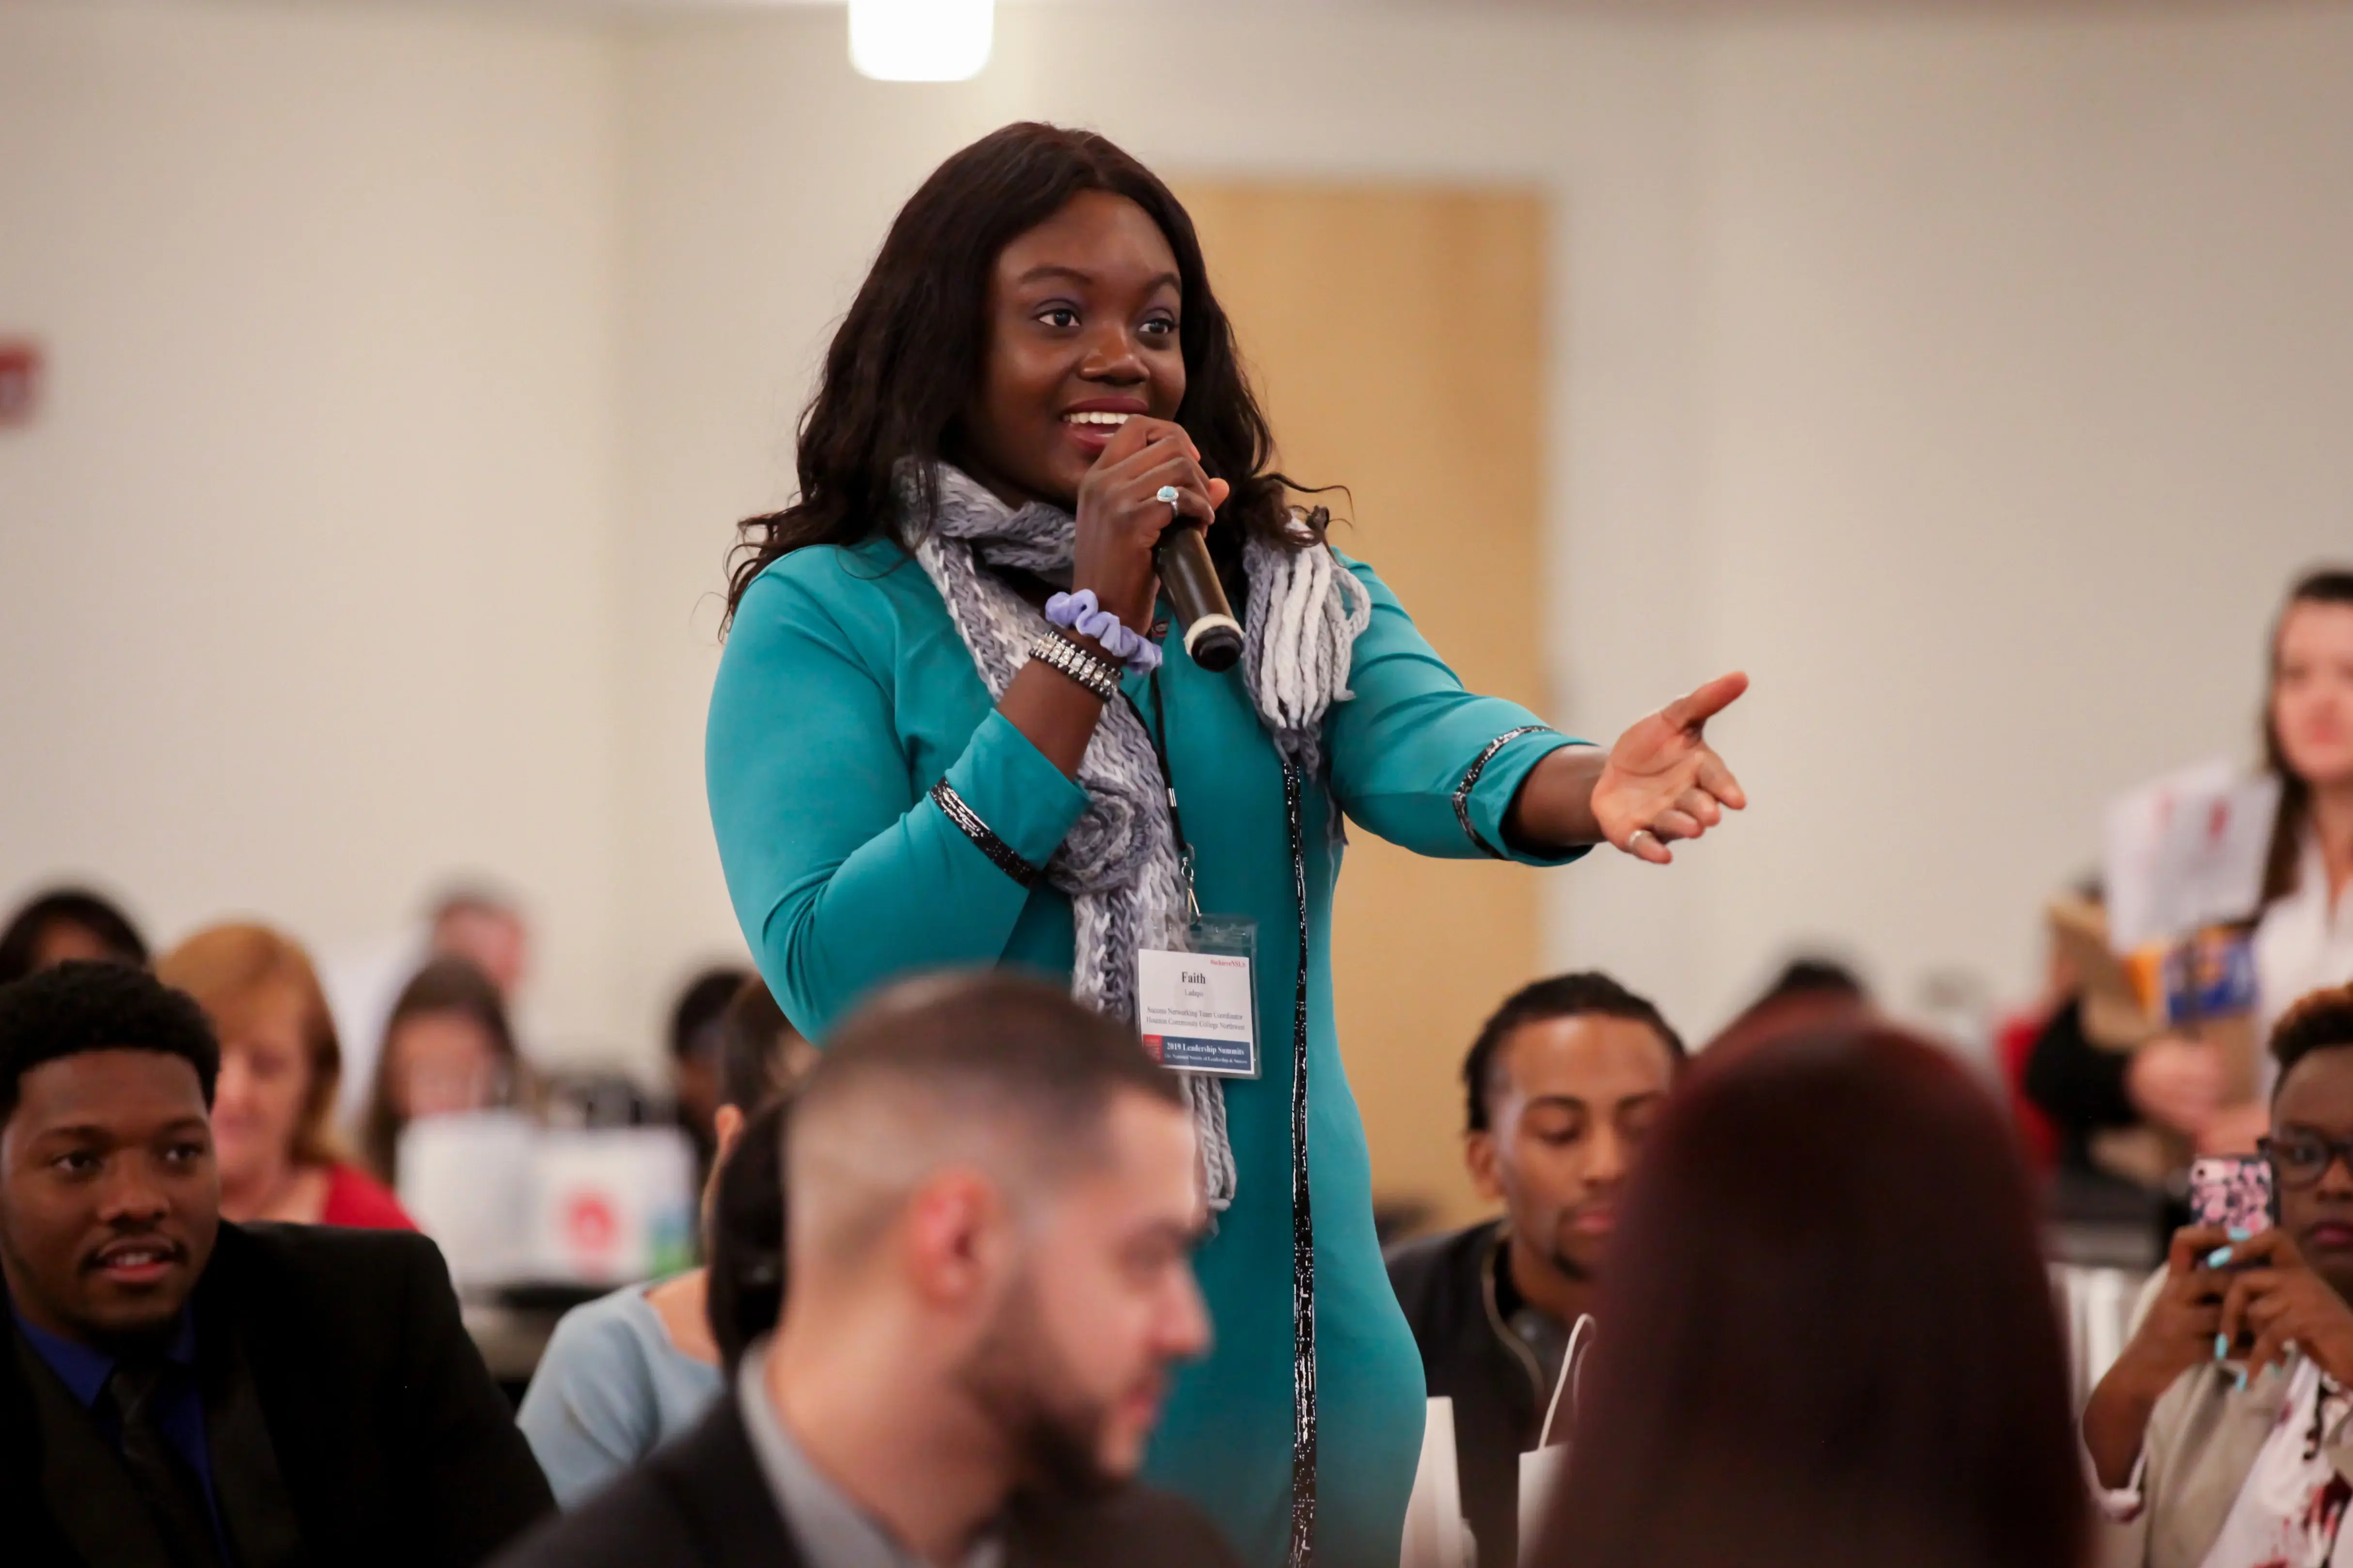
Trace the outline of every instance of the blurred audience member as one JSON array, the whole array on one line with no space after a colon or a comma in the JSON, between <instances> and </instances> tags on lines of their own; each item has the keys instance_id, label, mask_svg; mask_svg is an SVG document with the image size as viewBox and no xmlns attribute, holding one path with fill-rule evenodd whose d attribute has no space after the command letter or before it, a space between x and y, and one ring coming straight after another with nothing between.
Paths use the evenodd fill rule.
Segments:
<instances>
[{"instance_id":1,"label":"blurred audience member","mask_svg":"<svg viewBox=\"0 0 2353 1568\"><path fill-rule=\"evenodd\" d=\"M2035 1038L2025 1069L2025 1092L2056 1128L2062 1168L2084 1173L2103 1169L2092 1152L2098 1133L2148 1125L2181 1134L2186 1148L2200 1138L2221 1109L2228 1071L2215 1046L2177 1035L2163 1035L2132 1049L2105 1049L2086 1038L2080 1002L2071 998L2051 1016Z\"/></svg>"},{"instance_id":2,"label":"blurred audience member","mask_svg":"<svg viewBox=\"0 0 2353 1568\"><path fill-rule=\"evenodd\" d=\"M2030 1003L2003 1016L1994 1030L1993 1051L2012 1117L2035 1170L2046 1173L2059 1167L2066 1152L2062 1124L2034 1096L2029 1082L2036 1047L2046 1030L2066 1006L2078 1004L2082 982L2072 960L2054 937L2046 944L2044 982L2041 994Z\"/></svg>"},{"instance_id":3,"label":"blurred audience member","mask_svg":"<svg viewBox=\"0 0 2353 1568\"><path fill-rule=\"evenodd\" d=\"M484 879L447 882L405 930L323 951L317 965L346 1051L345 1076L340 1115L354 1126L365 1116L367 1097L375 1079L376 1060L391 1010L405 984L436 957L466 957L497 985L513 1033L521 1039L530 1038L521 996L530 971L531 935L519 902Z\"/></svg>"},{"instance_id":4,"label":"blurred audience member","mask_svg":"<svg viewBox=\"0 0 2353 1568\"><path fill-rule=\"evenodd\" d=\"M191 994L205 1009L220 1043L221 1063L212 1117L222 1216L234 1221L270 1220L375 1228L416 1228L391 1192L347 1160L333 1130L342 1058L334 1024L309 956L296 942L261 925L231 923L211 927L184 941L158 962L155 972L165 984Z\"/></svg>"},{"instance_id":5,"label":"blurred audience member","mask_svg":"<svg viewBox=\"0 0 2353 1568\"><path fill-rule=\"evenodd\" d=\"M2353 879L2353 568L2310 572L2295 584L2274 628L2263 726L2266 765L2283 788L2266 866L2262 909L2252 938L2260 1026L2266 1029L2288 1004L2315 990L2353 983L2353 902L2344 896ZM2207 1152L2251 1152L2268 1126L2266 1103L2260 1099L2228 1108L2209 1121L2199 1142Z\"/></svg>"},{"instance_id":6,"label":"blurred audience member","mask_svg":"<svg viewBox=\"0 0 2353 1568\"><path fill-rule=\"evenodd\" d=\"M2282 784L2281 800L2266 859L2261 907L2252 936L2259 1029L2267 1030L2286 1005L2313 991L2353 982L2353 905L2344 896L2353 879L2353 568L2309 572L2294 584L2271 633L2268 684L2262 721L2266 768ZM2251 1152L2268 1128L2268 1102L2261 1096L2208 1117L2198 1136L2200 1152Z\"/></svg>"},{"instance_id":7,"label":"blurred audience member","mask_svg":"<svg viewBox=\"0 0 2353 1568\"><path fill-rule=\"evenodd\" d=\"M2090 1397L2082 1418L2082 1436L2109 1521L2108 1561L2168 1568L2253 1568L2337 1562L2339 1534L2353 1491L2353 986L2313 994L2287 1012L2270 1041L2279 1073L2272 1111L2276 1129L2264 1148L2274 1181L2279 1225L2252 1236L2218 1227L2187 1227L2174 1237L2166 1265L2143 1293L2130 1342Z\"/></svg>"},{"instance_id":8,"label":"blurred audience member","mask_svg":"<svg viewBox=\"0 0 2353 1568\"><path fill-rule=\"evenodd\" d=\"M2229 1072L2218 1046L2170 1032L2129 1045L2147 1029L2134 1005L2124 1008L2086 999L2084 978L2067 952L2068 931L2090 930L2105 937L2102 889L2094 878L2051 906L2052 937L2045 1001L2022 1061L2020 1088L2056 1139L2063 1200L2069 1191L2087 1191L2096 1184L2131 1183L2154 1194L2222 1110ZM2113 1135L2145 1129L2173 1134L2170 1142L2122 1142Z\"/></svg>"},{"instance_id":9,"label":"blurred audience member","mask_svg":"<svg viewBox=\"0 0 2353 1568\"><path fill-rule=\"evenodd\" d=\"M506 1559L517 1568L777 1563L812 1565L1002 1563L1006 1568L1223 1564L1234 1561L1207 1520L1187 1503L1127 1484L1138 1466L1172 1363L1205 1349L1209 1327L1189 1260L1206 1217L1197 1184L1198 1148L1178 1082L1138 1050L1134 1034L1041 983L1001 973L902 984L846 1021L796 1100L787 1142L792 1285L781 1327L745 1355L732 1393L704 1423Z\"/></svg>"},{"instance_id":10,"label":"blurred audience member","mask_svg":"<svg viewBox=\"0 0 2353 1568\"><path fill-rule=\"evenodd\" d=\"M112 902L90 890L76 888L58 888L38 894L24 904L0 931L0 985L69 960L111 961L142 966L150 961L147 945L127 916Z\"/></svg>"},{"instance_id":11,"label":"blurred audience member","mask_svg":"<svg viewBox=\"0 0 2353 1568\"><path fill-rule=\"evenodd\" d=\"M552 1505L546 1486L464 1329L439 1254L416 1235L223 1222L207 1112L220 1058L203 1011L142 969L74 962L0 989L0 1273L8 1297L0 1363L0 1521L11 1568L223 1568L301 1563L387 1568L480 1563Z\"/></svg>"},{"instance_id":12,"label":"blurred audience member","mask_svg":"<svg viewBox=\"0 0 2353 1568\"><path fill-rule=\"evenodd\" d=\"M449 889L437 900L431 911L428 937L429 956L463 958L491 980L508 1009L514 1006L530 972L531 950L529 931L520 903L482 885L467 885Z\"/></svg>"},{"instance_id":13,"label":"blurred audience member","mask_svg":"<svg viewBox=\"0 0 2353 1568\"><path fill-rule=\"evenodd\" d=\"M2253 941L2260 994L2269 1016L2313 990L2353 983L2353 910L2344 894L2353 880L2353 569L2312 572L2295 584L2274 632L2264 732L2267 766L2282 781L2283 795L2267 868L2264 907Z\"/></svg>"},{"instance_id":14,"label":"blurred audience member","mask_svg":"<svg viewBox=\"0 0 2353 1568\"><path fill-rule=\"evenodd\" d=\"M1807 1024L1855 1022L1870 1012L1873 1005L1869 990L1853 968L1838 960L1819 954L1795 956L1724 1031L1725 1039L1749 1038Z\"/></svg>"},{"instance_id":15,"label":"blurred audience member","mask_svg":"<svg viewBox=\"0 0 2353 1568\"><path fill-rule=\"evenodd\" d=\"M1461 1497L1483 1563L1515 1563L1518 1456L1535 1446L1577 1319L1591 1312L1622 1182L1686 1055L1683 1044L1653 1005L1600 973L1580 973L1535 982L1507 999L1482 1027L1462 1066L1467 1113L1465 1159L1482 1197L1504 1205L1504 1217L1392 1250L1388 1272L1423 1359L1429 1396L1452 1400Z\"/></svg>"},{"instance_id":16,"label":"blurred audience member","mask_svg":"<svg viewBox=\"0 0 2353 1568\"><path fill-rule=\"evenodd\" d=\"M786 1282L786 1231L784 1138L790 1100L777 1098L748 1121L716 1173L706 1220L709 1257L705 1310L708 1328L724 1371L733 1376L751 1345L772 1331L781 1317Z\"/></svg>"},{"instance_id":17,"label":"blurred audience member","mask_svg":"<svg viewBox=\"0 0 2353 1568\"><path fill-rule=\"evenodd\" d=\"M563 1508L573 1508L664 1442L693 1426L722 1391L722 1349L712 1334L709 1269L697 1268L649 1286L631 1285L569 1311L558 1323L517 1415ZM715 1196L749 1116L779 1098L794 1063L788 1046L798 1040L756 977L737 980L713 1029L716 1164L704 1194L705 1253L716 1257ZM766 1008L745 1005L754 992ZM754 1161L774 1173L775 1161Z\"/></svg>"},{"instance_id":18,"label":"blurred audience member","mask_svg":"<svg viewBox=\"0 0 2353 1568\"><path fill-rule=\"evenodd\" d=\"M486 973L466 959L447 956L430 961L404 987L388 1017L363 1129L363 1153L384 1182L397 1184L397 1149L400 1132L410 1121L443 1114L513 1107L528 1101L526 1069L514 1041L500 990Z\"/></svg>"},{"instance_id":19,"label":"blurred audience member","mask_svg":"<svg viewBox=\"0 0 2353 1568\"><path fill-rule=\"evenodd\" d=\"M2069 1423L2067 1365L2039 1246L2030 1179L2003 1112L1949 1057L1883 1025L1852 1017L1707 1049L1659 1118L1623 1203L1564 1480L1534 1562L1577 1568L2082 1568L2089 1521Z\"/></svg>"},{"instance_id":20,"label":"blurred audience member","mask_svg":"<svg viewBox=\"0 0 2353 1568\"><path fill-rule=\"evenodd\" d=\"M725 1133L731 1105L739 1123L753 1109L775 1100L806 1078L820 1059L817 1048L791 1025L758 975L747 975L732 998L720 1022L718 1057L721 1108L714 1124Z\"/></svg>"},{"instance_id":21,"label":"blurred audience member","mask_svg":"<svg viewBox=\"0 0 2353 1568\"><path fill-rule=\"evenodd\" d=\"M714 1116L721 1102L719 1054L722 1016L750 974L742 966L718 966L701 972L682 990L672 1009L667 1044L678 1122L694 1144L700 1169L707 1180L718 1151Z\"/></svg>"}]
</instances>

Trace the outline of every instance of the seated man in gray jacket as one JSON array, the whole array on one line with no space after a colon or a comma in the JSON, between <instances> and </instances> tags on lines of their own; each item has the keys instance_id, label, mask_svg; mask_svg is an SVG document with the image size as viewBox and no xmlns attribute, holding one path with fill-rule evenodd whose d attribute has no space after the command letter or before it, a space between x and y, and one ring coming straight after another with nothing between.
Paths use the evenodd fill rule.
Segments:
<instances>
[{"instance_id":1,"label":"seated man in gray jacket","mask_svg":"<svg viewBox=\"0 0 2353 1568\"><path fill-rule=\"evenodd\" d=\"M2270 1046L2280 1068L2264 1152L2273 1166L2279 1225L2253 1236L2192 1226L2174 1237L2166 1267L2143 1293L2131 1342L2087 1401L2081 1429L2098 1499L2111 1523L2104 1532L2104 1561L2158 1568L2252 1568L2338 1562L2337 1539L2353 1492L2353 986L2312 994L2282 1018Z\"/></svg>"}]
</instances>

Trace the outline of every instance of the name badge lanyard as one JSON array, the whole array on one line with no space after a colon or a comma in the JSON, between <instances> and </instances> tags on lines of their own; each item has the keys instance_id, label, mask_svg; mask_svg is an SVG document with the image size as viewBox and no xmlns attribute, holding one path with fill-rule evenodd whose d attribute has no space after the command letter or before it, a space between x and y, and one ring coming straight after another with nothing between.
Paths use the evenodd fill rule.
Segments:
<instances>
[{"instance_id":1,"label":"name badge lanyard","mask_svg":"<svg viewBox=\"0 0 2353 1568\"><path fill-rule=\"evenodd\" d=\"M1147 678L1153 710L1151 721L1147 723L1140 708L1124 689L1120 695L1147 733L1164 786L1184 888L1188 925L1198 927L1202 922L1202 912L1197 897L1194 853L1182 826L1178 797L1165 739L1166 723L1159 674L1156 669Z\"/></svg>"},{"instance_id":2,"label":"name badge lanyard","mask_svg":"<svg viewBox=\"0 0 2353 1568\"><path fill-rule=\"evenodd\" d=\"M1137 954L1137 1026L1145 1045L1163 1065L1174 1069L1220 1077L1260 1077L1255 983L1255 923L1245 916L1203 915L1196 889L1195 854L1185 834L1166 740L1166 700L1156 673L1150 679L1155 719L1149 724L1126 693L1122 694L1150 737L1165 789L1185 898L1186 931L1170 947L1145 946Z\"/></svg>"},{"instance_id":3,"label":"name badge lanyard","mask_svg":"<svg viewBox=\"0 0 2353 1568\"><path fill-rule=\"evenodd\" d=\"M1293 1011L1293 1069L1291 1110L1293 1241L1293 1407L1292 1501L1286 1568L1306 1568L1312 1559L1317 1503L1318 1409L1316 1367L1314 1262L1308 1163L1307 1090L1309 1061L1306 1012L1310 942L1306 896L1303 813L1303 773L1295 758L1283 756L1286 814L1298 927L1299 960ZM1153 710L1150 723L1124 689L1121 695L1148 734L1166 792L1186 895L1187 915L1197 940L1205 923L1197 897L1194 853L1183 830L1177 794L1166 742L1166 721L1158 670L1148 678ZM1249 921L1238 922L1241 942L1254 948L1254 933Z\"/></svg>"}]
</instances>

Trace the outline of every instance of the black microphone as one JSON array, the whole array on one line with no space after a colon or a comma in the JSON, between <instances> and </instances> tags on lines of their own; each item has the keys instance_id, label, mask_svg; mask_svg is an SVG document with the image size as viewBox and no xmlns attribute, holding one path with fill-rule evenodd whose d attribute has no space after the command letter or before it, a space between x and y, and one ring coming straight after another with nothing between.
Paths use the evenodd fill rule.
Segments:
<instances>
[{"instance_id":1,"label":"black microphone","mask_svg":"<svg viewBox=\"0 0 2353 1568\"><path fill-rule=\"evenodd\" d=\"M1182 517L1163 531L1155 550L1156 566L1183 630L1183 645L1187 655L1205 670L1219 674L1235 666L1243 650L1242 630L1233 615L1209 554L1199 521Z\"/></svg>"}]
</instances>

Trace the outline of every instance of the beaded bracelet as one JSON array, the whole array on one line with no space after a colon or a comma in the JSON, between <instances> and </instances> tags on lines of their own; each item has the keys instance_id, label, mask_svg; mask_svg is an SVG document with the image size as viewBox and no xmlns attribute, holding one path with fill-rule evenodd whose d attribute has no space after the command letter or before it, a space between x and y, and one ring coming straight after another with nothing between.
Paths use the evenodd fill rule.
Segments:
<instances>
[{"instance_id":1,"label":"beaded bracelet","mask_svg":"<svg viewBox=\"0 0 2353 1568\"><path fill-rule=\"evenodd\" d=\"M1160 647L1124 626L1116 615L1101 608L1092 589L1082 589L1074 593L1058 593L1047 599L1044 615L1050 625L1091 637L1099 643L1131 673L1148 674L1158 668L1163 658Z\"/></svg>"},{"instance_id":2,"label":"beaded bracelet","mask_svg":"<svg viewBox=\"0 0 2353 1568\"><path fill-rule=\"evenodd\" d=\"M1029 647L1029 658L1054 669L1082 686L1103 701L1109 702L1119 694L1119 666L1108 658L1082 647L1059 631L1051 629L1039 633Z\"/></svg>"}]
</instances>

